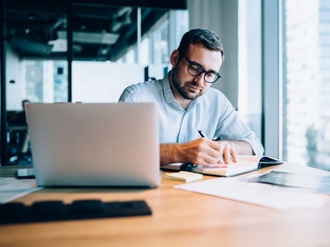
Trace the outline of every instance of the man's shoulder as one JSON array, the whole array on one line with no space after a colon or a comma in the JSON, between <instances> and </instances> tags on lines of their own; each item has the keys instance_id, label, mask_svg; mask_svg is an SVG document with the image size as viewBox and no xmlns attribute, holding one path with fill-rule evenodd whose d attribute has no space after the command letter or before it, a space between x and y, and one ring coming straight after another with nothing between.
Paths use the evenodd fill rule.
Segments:
<instances>
[{"instance_id":1,"label":"man's shoulder","mask_svg":"<svg viewBox=\"0 0 330 247\"><path fill-rule=\"evenodd\" d=\"M207 91L206 90L205 96L207 96L207 98L213 98L219 100L219 99L224 100L228 99L227 98L221 91L215 88L210 87Z\"/></svg>"},{"instance_id":2,"label":"man's shoulder","mask_svg":"<svg viewBox=\"0 0 330 247\"><path fill-rule=\"evenodd\" d=\"M126 90L128 90L132 92L138 92L146 90L151 91L149 90L155 89L159 89L157 88L161 87L161 80L151 80L149 81L142 82L134 84L133 84L127 87Z\"/></svg>"},{"instance_id":3,"label":"man's shoulder","mask_svg":"<svg viewBox=\"0 0 330 247\"><path fill-rule=\"evenodd\" d=\"M217 108L215 107L220 107L221 109L225 109L229 107L232 107L230 102L228 99L222 92L215 88L210 88L200 97L199 102L203 107L209 107L213 109Z\"/></svg>"},{"instance_id":4,"label":"man's shoulder","mask_svg":"<svg viewBox=\"0 0 330 247\"><path fill-rule=\"evenodd\" d=\"M158 92L161 91L162 85L162 81L160 80L153 80L151 81L142 82L135 84L133 84L125 88L119 100L122 101L148 101L152 98L153 99Z\"/></svg>"}]
</instances>

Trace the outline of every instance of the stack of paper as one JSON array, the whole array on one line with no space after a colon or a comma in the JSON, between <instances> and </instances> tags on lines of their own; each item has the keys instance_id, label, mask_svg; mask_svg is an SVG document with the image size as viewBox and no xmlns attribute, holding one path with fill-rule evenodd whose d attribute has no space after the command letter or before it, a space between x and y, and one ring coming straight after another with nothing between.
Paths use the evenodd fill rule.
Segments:
<instances>
[{"instance_id":1,"label":"stack of paper","mask_svg":"<svg viewBox=\"0 0 330 247\"><path fill-rule=\"evenodd\" d=\"M13 200L33 192L41 189L41 187L38 187L34 179L26 179L6 178L2 178L1 176L0 181L0 203L6 203Z\"/></svg>"}]
</instances>

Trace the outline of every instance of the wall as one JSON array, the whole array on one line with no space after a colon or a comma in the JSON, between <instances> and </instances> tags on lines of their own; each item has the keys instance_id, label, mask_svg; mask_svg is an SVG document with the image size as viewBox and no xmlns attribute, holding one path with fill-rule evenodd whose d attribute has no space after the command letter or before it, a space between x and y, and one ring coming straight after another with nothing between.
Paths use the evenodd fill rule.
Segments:
<instances>
[{"instance_id":1,"label":"wall","mask_svg":"<svg viewBox=\"0 0 330 247\"><path fill-rule=\"evenodd\" d=\"M212 86L222 91L225 94L236 109L238 108L238 0L188 0L189 22L190 28L200 27L209 28L218 34L223 43L225 52L225 60L220 71L222 78Z\"/></svg>"}]
</instances>

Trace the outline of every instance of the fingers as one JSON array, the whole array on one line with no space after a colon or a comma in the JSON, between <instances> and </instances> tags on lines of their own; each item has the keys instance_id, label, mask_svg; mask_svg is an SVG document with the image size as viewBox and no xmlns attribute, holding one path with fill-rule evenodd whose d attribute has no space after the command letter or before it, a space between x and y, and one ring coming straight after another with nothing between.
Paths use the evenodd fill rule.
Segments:
<instances>
[{"instance_id":1,"label":"fingers","mask_svg":"<svg viewBox=\"0 0 330 247\"><path fill-rule=\"evenodd\" d=\"M222 159L221 145L217 142L207 139L205 141L206 145L205 152L204 160L205 160L207 164L217 164L220 159Z\"/></svg>"},{"instance_id":2,"label":"fingers","mask_svg":"<svg viewBox=\"0 0 330 247\"><path fill-rule=\"evenodd\" d=\"M205 154L204 152L203 160L207 165L212 164L227 164L235 162L237 162L237 159L235 151L233 147L228 143L224 141L222 142L218 142L210 140L208 140L204 142L207 144L207 148L204 149Z\"/></svg>"},{"instance_id":3,"label":"fingers","mask_svg":"<svg viewBox=\"0 0 330 247\"><path fill-rule=\"evenodd\" d=\"M228 164L232 162L237 162L237 159L236 154L232 146L227 143L225 143L221 144L222 148L221 148L222 158L223 158L222 160L224 164Z\"/></svg>"},{"instance_id":4,"label":"fingers","mask_svg":"<svg viewBox=\"0 0 330 247\"><path fill-rule=\"evenodd\" d=\"M186 158L186 162L188 162L203 165L216 164L217 162L220 158L220 144L209 139L205 138L199 138L187 143L184 147L184 151Z\"/></svg>"},{"instance_id":5,"label":"fingers","mask_svg":"<svg viewBox=\"0 0 330 247\"><path fill-rule=\"evenodd\" d=\"M218 142L205 138L200 138L188 143L187 144L185 150L185 154L189 162L202 165L219 164L228 164L233 162L237 162L236 154L234 149L227 141Z\"/></svg>"},{"instance_id":6,"label":"fingers","mask_svg":"<svg viewBox=\"0 0 330 247\"><path fill-rule=\"evenodd\" d=\"M232 157L232 161L236 163L237 161L237 156L235 151L233 150L235 149L231 149L230 152Z\"/></svg>"},{"instance_id":7,"label":"fingers","mask_svg":"<svg viewBox=\"0 0 330 247\"><path fill-rule=\"evenodd\" d=\"M233 162L237 162L237 156L235 151L233 147L228 143L224 141L220 142L216 142L221 145L220 146L218 150L219 154L219 158L217 162L219 164L228 164Z\"/></svg>"}]
</instances>

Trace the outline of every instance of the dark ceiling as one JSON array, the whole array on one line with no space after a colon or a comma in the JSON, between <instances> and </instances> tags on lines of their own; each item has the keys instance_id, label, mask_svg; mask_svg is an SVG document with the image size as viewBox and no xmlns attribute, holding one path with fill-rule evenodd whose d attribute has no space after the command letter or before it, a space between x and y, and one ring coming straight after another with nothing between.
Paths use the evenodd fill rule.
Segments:
<instances>
[{"instance_id":1,"label":"dark ceiling","mask_svg":"<svg viewBox=\"0 0 330 247\"><path fill-rule=\"evenodd\" d=\"M126 0L108 1L76 1L32 0L28 1L18 0L5 1L4 7L5 17L5 38L7 42L21 58L42 59L67 59L68 52L72 52L72 56L73 60L95 60L102 61L106 60L115 61L126 52L127 48L136 43L137 39L137 7L141 7L141 31L142 35L150 30L150 29L170 8L177 9L186 9L186 1L171 0L163 1L130 1ZM68 48L71 39L70 30L72 30L72 46ZM66 41L69 36L69 43Z\"/></svg>"}]
</instances>

